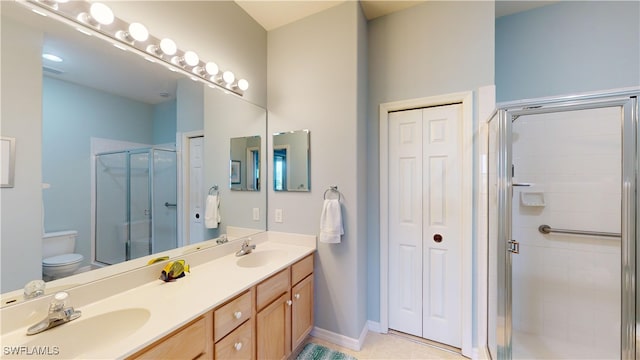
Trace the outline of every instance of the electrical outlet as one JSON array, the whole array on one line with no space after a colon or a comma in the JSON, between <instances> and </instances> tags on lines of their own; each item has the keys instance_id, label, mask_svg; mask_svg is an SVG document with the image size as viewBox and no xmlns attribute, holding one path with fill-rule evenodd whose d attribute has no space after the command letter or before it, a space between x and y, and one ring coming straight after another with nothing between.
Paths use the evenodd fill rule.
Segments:
<instances>
[{"instance_id":1,"label":"electrical outlet","mask_svg":"<svg viewBox=\"0 0 640 360\"><path fill-rule=\"evenodd\" d=\"M253 219L254 221L258 221L260 220L259 209L260 208L253 208Z\"/></svg>"},{"instance_id":2,"label":"electrical outlet","mask_svg":"<svg viewBox=\"0 0 640 360\"><path fill-rule=\"evenodd\" d=\"M275 209L275 222L278 223L282 223L283 221L283 210L281 209Z\"/></svg>"}]
</instances>

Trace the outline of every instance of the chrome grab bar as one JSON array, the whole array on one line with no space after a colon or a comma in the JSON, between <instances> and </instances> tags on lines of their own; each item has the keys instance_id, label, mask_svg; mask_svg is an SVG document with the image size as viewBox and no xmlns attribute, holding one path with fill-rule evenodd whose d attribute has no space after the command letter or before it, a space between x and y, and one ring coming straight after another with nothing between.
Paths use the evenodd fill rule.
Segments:
<instances>
[{"instance_id":1,"label":"chrome grab bar","mask_svg":"<svg viewBox=\"0 0 640 360\"><path fill-rule=\"evenodd\" d=\"M558 233L570 234L581 235L593 236L602 237L611 237L620 238L622 234L618 233L605 232L587 231L574 230L560 229L556 229L552 228L548 225L540 225L538 228L539 232L544 234L548 234L553 232Z\"/></svg>"}]
</instances>

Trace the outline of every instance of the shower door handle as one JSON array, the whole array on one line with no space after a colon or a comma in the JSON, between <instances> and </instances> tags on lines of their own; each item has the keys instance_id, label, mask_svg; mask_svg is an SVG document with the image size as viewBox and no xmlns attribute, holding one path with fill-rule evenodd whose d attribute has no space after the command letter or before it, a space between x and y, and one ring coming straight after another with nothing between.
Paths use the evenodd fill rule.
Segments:
<instances>
[{"instance_id":1,"label":"shower door handle","mask_svg":"<svg viewBox=\"0 0 640 360\"><path fill-rule=\"evenodd\" d=\"M508 251L515 254L519 254L519 242L514 240L510 240L508 243L508 247L507 251Z\"/></svg>"}]
</instances>

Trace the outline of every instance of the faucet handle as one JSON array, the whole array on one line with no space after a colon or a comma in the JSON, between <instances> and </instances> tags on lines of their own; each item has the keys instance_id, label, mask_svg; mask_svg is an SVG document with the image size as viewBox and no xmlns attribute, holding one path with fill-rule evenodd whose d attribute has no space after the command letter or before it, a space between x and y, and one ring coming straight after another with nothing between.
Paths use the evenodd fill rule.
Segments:
<instances>
[{"instance_id":1,"label":"faucet handle","mask_svg":"<svg viewBox=\"0 0 640 360\"><path fill-rule=\"evenodd\" d=\"M45 294L45 290L46 284L43 280L32 280L25 285L24 290L24 298L27 299L33 298L44 295Z\"/></svg>"},{"instance_id":2,"label":"faucet handle","mask_svg":"<svg viewBox=\"0 0 640 360\"><path fill-rule=\"evenodd\" d=\"M55 294L54 297L51 302L49 307L49 311L50 313L62 310L65 308L67 300L69 296L70 295L66 292L62 291Z\"/></svg>"}]
</instances>

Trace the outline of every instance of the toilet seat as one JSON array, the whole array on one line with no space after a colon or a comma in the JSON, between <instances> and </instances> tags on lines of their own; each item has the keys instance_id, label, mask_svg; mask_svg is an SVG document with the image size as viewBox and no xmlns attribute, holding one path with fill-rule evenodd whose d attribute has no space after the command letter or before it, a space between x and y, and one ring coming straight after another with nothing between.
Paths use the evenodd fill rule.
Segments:
<instances>
[{"instance_id":1,"label":"toilet seat","mask_svg":"<svg viewBox=\"0 0 640 360\"><path fill-rule=\"evenodd\" d=\"M81 262L83 259L83 255L74 253L68 254L63 254L45 258L42 261L43 266L53 267L69 265Z\"/></svg>"}]
</instances>

